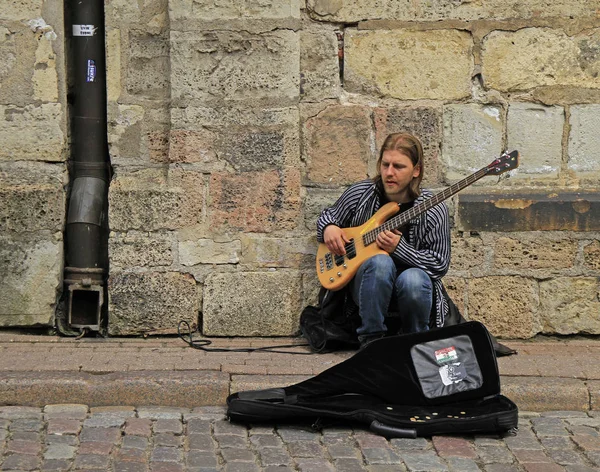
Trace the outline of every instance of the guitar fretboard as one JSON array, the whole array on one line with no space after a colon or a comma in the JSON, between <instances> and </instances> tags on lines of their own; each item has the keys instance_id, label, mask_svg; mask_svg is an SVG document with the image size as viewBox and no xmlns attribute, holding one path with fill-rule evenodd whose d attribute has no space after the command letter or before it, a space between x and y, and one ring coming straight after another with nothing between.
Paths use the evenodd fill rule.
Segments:
<instances>
[{"instance_id":1,"label":"guitar fretboard","mask_svg":"<svg viewBox=\"0 0 600 472\"><path fill-rule=\"evenodd\" d=\"M490 168L484 167L473 174L443 190L432 197L404 212L390 219L381 225L374 229L369 231L363 235L363 242L364 246L374 243L378 234L384 231L396 229L401 227L424 212L435 206L488 174Z\"/></svg>"}]
</instances>

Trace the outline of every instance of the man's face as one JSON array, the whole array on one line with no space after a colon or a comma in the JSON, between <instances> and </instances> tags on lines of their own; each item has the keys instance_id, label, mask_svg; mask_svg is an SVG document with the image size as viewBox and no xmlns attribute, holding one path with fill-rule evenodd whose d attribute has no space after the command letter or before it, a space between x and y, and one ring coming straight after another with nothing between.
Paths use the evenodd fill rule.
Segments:
<instances>
[{"instance_id":1,"label":"man's face","mask_svg":"<svg viewBox=\"0 0 600 472\"><path fill-rule=\"evenodd\" d=\"M420 166L415 167L410 159L407 155L396 150L388 150L383 152L380 168L380 172L385 192L390 200L402 203L408 201L408 186L412 179L420 175Z\"/></svg>"}]
</instances>

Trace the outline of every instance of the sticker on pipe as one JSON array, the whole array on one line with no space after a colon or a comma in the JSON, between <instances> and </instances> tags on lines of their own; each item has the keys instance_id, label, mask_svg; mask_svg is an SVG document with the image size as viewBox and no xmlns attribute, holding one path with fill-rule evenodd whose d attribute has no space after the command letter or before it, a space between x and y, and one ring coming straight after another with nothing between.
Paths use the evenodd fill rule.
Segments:
<instances>
[{"instance_id":1,"label":"sticker on pipe","mask_svg":"<svg viewBox=\"0 0 600 472\"><path fill-rule=\"evenodd\" d=\"M73 25L73 36L94 36L96 32L97 28L93 25Z\"/></svg>"},{"instance_id":2,"label":"sticker on pipe","mask_svg":"<svg viewBox=\"0 0 600 472\"><path fill-rule=\"evenodd\" d=\"M88 59L87 64L87 71L86 82L95 82L96 76L96 65L94 60L90 59Z\"/></svg>"}]
</instances>

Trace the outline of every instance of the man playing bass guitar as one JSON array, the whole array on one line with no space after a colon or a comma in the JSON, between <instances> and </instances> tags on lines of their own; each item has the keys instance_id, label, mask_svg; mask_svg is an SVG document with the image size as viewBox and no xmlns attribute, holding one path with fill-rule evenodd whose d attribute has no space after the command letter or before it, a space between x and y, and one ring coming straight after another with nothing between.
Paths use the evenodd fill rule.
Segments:
<instances>
[{"instance_id":1,"label":"man playing bass guitar","mask_svg":"<svg viewBox=\"0 0 600 472\"><path fill-rule=\"evenodd\" d=\"M451 251L448 207L443 202L431 208L398 229L384 230L377 234L375 244L388 254L381 253L367 259L359 268L346 287L358 307L361 323L357 331L361 347L386 334L387 330L384 319L389 310L399 313L403 333L423 331L435 326L442 326L448 310L448 305L442 291L442 277L448 272ZM345 256L352 243L341 229L364 225L385 203L394 202L399 204L401 213L429 198L434 194L420 188L424 173L423 151L421 143L415 136L404 133L395 133L388 136L382 146L377 163L377 177L353 184L343 193L334 205L323 210L317 221L317 238L335 256Z\"/></svg>"}]
</instances>

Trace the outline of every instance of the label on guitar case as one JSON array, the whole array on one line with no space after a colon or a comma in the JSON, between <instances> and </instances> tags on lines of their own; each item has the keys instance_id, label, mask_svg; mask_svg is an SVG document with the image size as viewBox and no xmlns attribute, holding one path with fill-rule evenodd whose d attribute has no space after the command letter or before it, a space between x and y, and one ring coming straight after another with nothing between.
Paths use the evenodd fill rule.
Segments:
<instances>
[{"instance_id":1,"label":"label on guitar case","mask_svg":"<svg viewBox=\"0 0 600 472\"><path fill-rule=\"evenodd\" d=\"M457 353L455 347L451 346L443 349L437 350L435 352L436 361L440 364L444 364L448 362L455 361L458 359Z\"/></svg>"},{"instance_id":2,"label":"label on guitar case","mask_svg":"<svg viewBox=\"0 0 600 472\"><path fill-rule=\"evenodd\" d=\"M442 382L446 386L447 386L461 382L467 377L467 373L465 367L462 363L458 362L454 362L440 367L439 372Z\"/></svg>"},{"instance_id":3,"label":"label on guitar case","mask_svg":"<svg viewBox=\"0 0 600 472\"><path fill-rule=\"evenodd\" d=\"M483 376L470 337L464 334L425 342L413 345L410 350L414 368L424 395L428 400L478 389L483 386Z\"/></svg>"}]
</instances>

